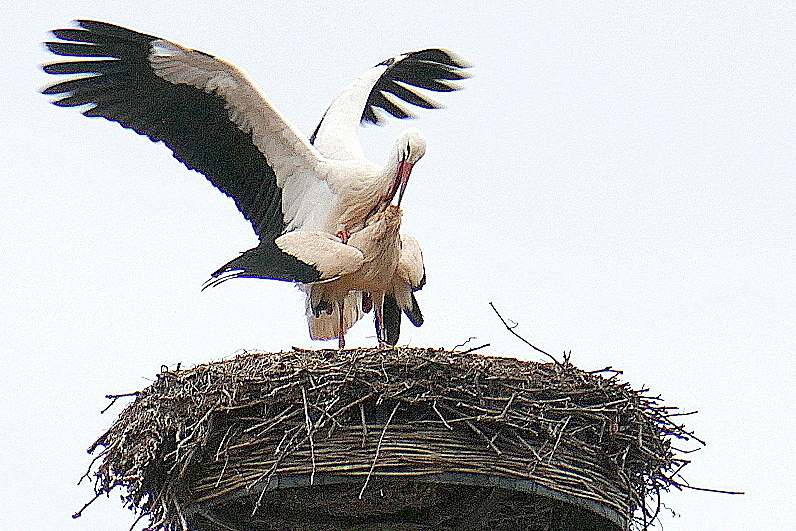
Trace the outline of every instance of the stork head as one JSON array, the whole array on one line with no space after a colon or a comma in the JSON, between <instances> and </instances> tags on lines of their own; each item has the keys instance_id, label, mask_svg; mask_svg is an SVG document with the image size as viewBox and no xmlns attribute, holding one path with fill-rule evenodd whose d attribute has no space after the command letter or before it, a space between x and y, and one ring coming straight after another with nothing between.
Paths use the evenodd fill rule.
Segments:
<instances>
[{"instance_id":1,"label":"stork head","mask_svg":"<svg viewBox=\"0 0 796 531\"><path fill-rule=\"evenodd\" d=\"M388 164L388 168L394 171L393 180L380 206L382 210L390 204L397 193L398 195L398 205L400 205L410 174L415 163L425 154L426 146L426 142L424 134L418 128L409 128L401 133L396 142L394 147L392 161L396 165Z\"/></svg>"},{"instance_id":2,"label":"stork head","mask_svg":"<svg viewBox=\"0 0 796 531\"><path fill-rule=\"evenodd\" d=\"M403 131L398 138L395 147L399 154L399 160L412 165L416 163L425 154L426 148L426 139L424 134L417 128L412 127Z\"/></svg>"}]
</instances>

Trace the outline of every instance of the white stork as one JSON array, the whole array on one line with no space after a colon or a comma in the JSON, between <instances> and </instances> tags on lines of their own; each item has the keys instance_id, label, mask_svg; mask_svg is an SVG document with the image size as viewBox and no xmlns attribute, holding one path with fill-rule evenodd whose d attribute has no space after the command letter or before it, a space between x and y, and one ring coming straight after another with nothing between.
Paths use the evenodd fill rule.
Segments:
<instances>
[{"instance_id":1,"label":"white stork","mask_svg":"<svg viewBox=\"0 0 796 531\"><path fill-rule=\"evenodd\" d=\"M276 239L276 246L302 262L309 264L321 271L321 280L308 286L307 311L311 337L315 339L339 338L339 348L345 348L344 333L360 316L359 311L362 292L366 292L372 300L376 315L375 322L380 345L396 343L400 330L400 311L404 312L416 326L421 326L423 318L413 294L424 282L425 276L419 244L411 236L399 234L402 213L398 205L388 205L368 219L364 228L351 234L346 245L338 236L319 231L291 231ZM390 297L394 303L383 305L385 296Z\"/></svg>"},{"instance_id":2,"label":"white stork","mask_svg":"<svg viewBox=\"0 0 796 531\"><path fill-rule=\"evenodd\" d=\"M179 161L205 175L217 188L232 198L259 238L260 244L217 271L211 284L234 277L267 278L309 284L322 280L323 272L275 245L280 236L293 231L319 231L338 236L343 244L351 233L364 228L369 217L385 209L397 193L401 197L413 166L425 154L425 137L414 127L401 134L382 168L365 159L356 134L358 123L380 123L377 108L401 119L410 116L403 103L434 109L439 106L410 87L442 92L459 89L453 82L464 78L466 65L445 49L428 49L387 59L358 78L333 102L308 141L236 67L205 53L183 47L175 43L104 22L78 20L79 29L59 29L52 32L61 41L45 43L53 54L81 59L44 65L47 73L78 75L45 88L42 93L56 96L55 106L91 105L82 114L103 117L167 145ZM229 267L233 262L242 267L234 271Z\"/></svg>"}]
</instances>

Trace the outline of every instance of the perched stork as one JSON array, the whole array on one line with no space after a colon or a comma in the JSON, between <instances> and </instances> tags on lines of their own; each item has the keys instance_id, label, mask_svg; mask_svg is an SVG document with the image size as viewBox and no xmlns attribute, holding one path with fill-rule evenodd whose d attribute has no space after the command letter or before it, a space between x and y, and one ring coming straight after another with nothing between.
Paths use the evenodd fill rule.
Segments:
<instances>
[{"instance_id":1,"label":"perched stork","mask_svg":"<svg viewBox=\"0 0 796 531\"><path fill-rule=\"evenodd\" d=\"M393 299L397 312L404 311L416 326L422 324L422 315L411 290L421 287L424 274L419 247L413 237L399 234L402 212L398 205L387 205L368 219L364 228L351 234L346 244L337 236L322 231L292 231L277 238L276 245L286 253L321 271L322 279L310 285L307 300L307 311L311 338L316 339L339 338L339 348L345 348L345 331L358 319L356 298L365 292L372 298L379 345L397 343L400 321L400 315L391 315L392 327L386 326L383 301L388 294ZM387 332L392 332L395 337L389 337ZM403 241L410 243L404 248Z\"/></svg>"},{"instance_id":2,"label":"perched stork","mask_svg":"<svg viewBox=\"0 0 796 531\"><path fill-rule=\"evenodd\" d=\"M60 41L45 44L55 54L79 59L44 65L47 73L76 75L44 89L42 93L58 97L52 103L63 107L89 105L83 115L103 117L167 145L179 161L206 176L217 188L232 198L259 238L259 246L243 254L254 260L249 270L239 270L235 276L285 280L310 285L322 279L325 273L279 248L275 240L293 231L321 231L347 242L349 235L364 228L369 218L386 209L396 195L402 195L413 166L425 153L425 138L414 127L400 134L383 167L366 161L355 133L360 122L380 123L378 108L400 119L410 115L403 103L431 109L440 106L411 87L443 92L459 89L453 82L468 77L462 70L468 66L443 49L428 49L387 59L358 78L332 103L308 141L236 67L205 53L183 47L175 43L104 22L78 20L79 29L59 29L52 32Z\"/></svg>"}]
</instances>

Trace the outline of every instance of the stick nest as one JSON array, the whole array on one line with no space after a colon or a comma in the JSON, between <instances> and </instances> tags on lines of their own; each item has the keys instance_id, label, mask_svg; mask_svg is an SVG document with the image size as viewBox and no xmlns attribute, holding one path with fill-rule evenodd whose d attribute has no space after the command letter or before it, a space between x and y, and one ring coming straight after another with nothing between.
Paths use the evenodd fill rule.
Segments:
<instances>
[{"instance_id":1,"label":"stick nest","mask_svg":"<svg viewBox=\"0 0 796 531\"><path fill-rule=\"evenodd\" d=\"M114 424L89 450L98 451L90 471L98 497L121 485L125 504L149 520L151 530L384 529L619 529L646 526L660 505L660 491L668 489L686 461L672 445L673 439L698 440L674 421L674 409L618 380L618 370L585 372L570 365L547 364L437 350L404 348L251 353L185 370L165 371L124 410Z\"/></svg>"}]
</instances>

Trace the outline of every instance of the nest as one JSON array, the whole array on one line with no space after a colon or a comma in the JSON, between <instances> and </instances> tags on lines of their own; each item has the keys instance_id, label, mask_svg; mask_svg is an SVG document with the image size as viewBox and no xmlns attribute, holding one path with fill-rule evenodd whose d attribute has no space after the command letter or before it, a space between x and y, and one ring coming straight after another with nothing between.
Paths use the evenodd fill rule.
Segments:
<instances>
[{"instance_id":1,"label":"nest","mask_svg":"<svg viewBox=\"0 0 796 531\"><path fill-rule=\"evenodd\" d=\"M648 522L660 495L686 462L672 446L672 438L693 439L692 435L673 422L673 409L619 381L616 371L585 372L570 365L546 364L428 349L365 350L251 353L185 370L163 371L152 385L142 391L90 450L100 450L91 469L98 497L121 485L125 504L150 520L150 528L177 531L381 529L385 530L458 529L510 530L577 529L614 530Z\"/></svg>"}]
</instances>

